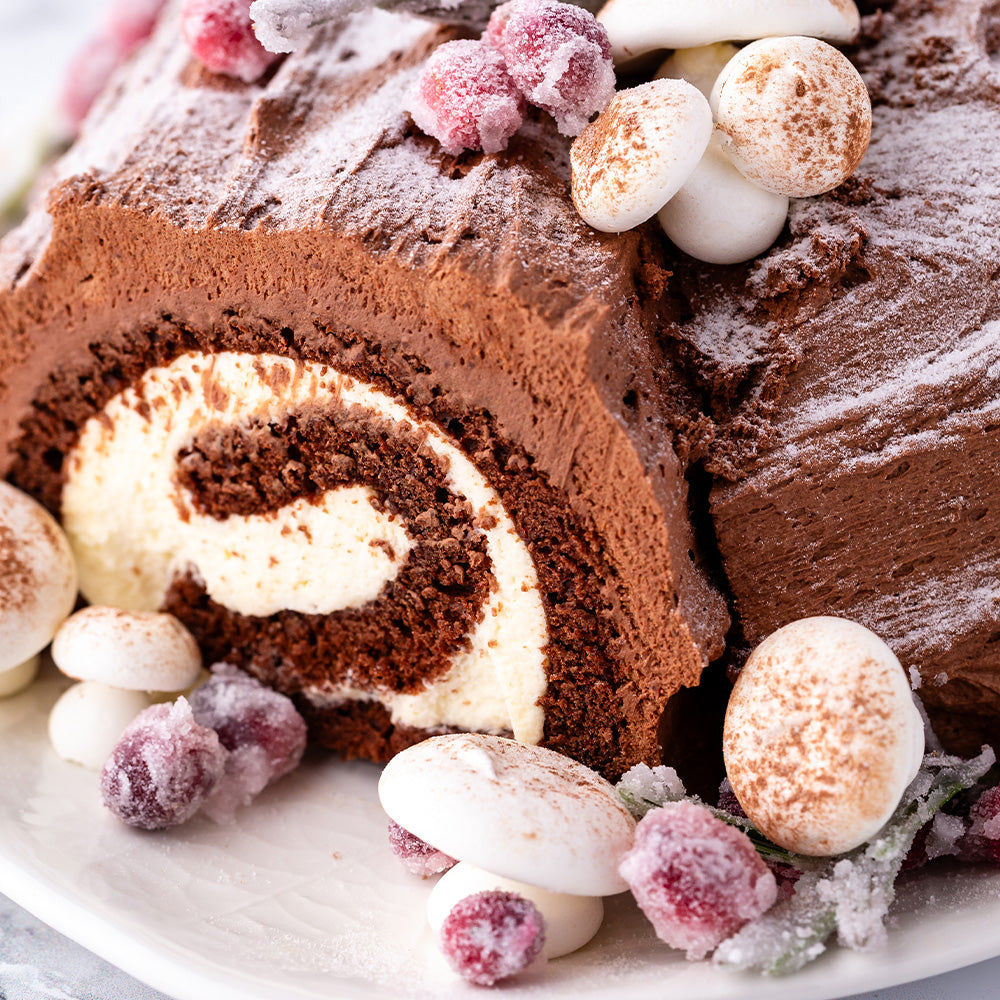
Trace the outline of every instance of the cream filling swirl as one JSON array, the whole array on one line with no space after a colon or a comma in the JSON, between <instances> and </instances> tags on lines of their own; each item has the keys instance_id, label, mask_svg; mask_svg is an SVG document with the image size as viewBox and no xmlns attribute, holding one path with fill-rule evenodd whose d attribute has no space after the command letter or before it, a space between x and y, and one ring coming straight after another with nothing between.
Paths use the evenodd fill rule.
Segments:
<instances>
[{"instance_id":1,"label":"cream filling swirl","mask_svg":"<svg viewBox=\"0 0 1000 1000\"><path fill-rule=\"evenodd\" d=\"M454 657L447 671L416 693L362 689L350 683L306 692L317 703L376 698L387 707L396 723L424 728L447 726L497 732L509 730L522 742L538 743L543 732L547 627L533 560L498 494L460 448L437 425L424 420L379 389L317 362L303 362L276 355L225 352L182 355L167 365L148 369L135 385L120 392L87 421L66 463L61 516L79 566L81 591L89 601L138 610L159 609L174 578L194 570L214 601L239 614L265 616L284 609L320 615L364 605L394 578L413 543L400 520L375 508L368 486L344 486L328 490L314 503L302 498L266 514L215 519L199 512L177 478L177 453L203 431L256 419L275 422L304 406L360 406L386 421L423 430L427 445L447 466L448 487L469 501L485 535L494 581L484 614L469 636L470 648Z\"/></svg>"}]
</instances>

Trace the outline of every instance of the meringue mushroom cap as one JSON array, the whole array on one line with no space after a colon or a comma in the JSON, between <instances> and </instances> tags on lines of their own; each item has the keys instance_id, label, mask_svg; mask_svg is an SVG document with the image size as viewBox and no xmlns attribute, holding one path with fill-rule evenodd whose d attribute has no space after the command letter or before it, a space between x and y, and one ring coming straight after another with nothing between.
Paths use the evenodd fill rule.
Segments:
<instances>
[{"instance_id":1,"label":"meringue mushroom cap","mask_svg":"<svg viewBox=\"0 0 1000 1000\"><path fill-rule=\"evenodd\" d=\"M617 93L603 113L576 138L570 150L572 173L572 197L578 213L589 225L603 232L615 233L629 230L651 218L672 197L695 168L712 135L712 116L706 97L685 80L663 78Z\"/></svg>"},{"instance_id":2,"label":"meringue mushroom cap","mask_svg":"<svg viewBox=\"0 0 1000 1000\"><path fill-rule=\"evenodd\" d=\"M427 899L427 917L432 930L437 933L452 908L463 899L480 892L495 891L514 893L534 903L545 921L545 940L541 955L546 959L554 959L573 952L587 944L598 931L603 921L604 907L602 897L557 893L529 884L495 875L466 862L459 862L440 877Z\"/></svg>"},{"instance_id":3,"label":"meringue mushroom cap","mask_svg":"<svg viewBox=\"0 0 1000 1000\"><path fill-rule=\"evenodd\" d=\"M0 617L0 670L12 669L25 662L48 645L61 622L71 613L77 596L77 572L69 543L55 519L34 499L7 483L0 481Z\"/></svg>"},{"instance_id":4,"label":"meringue mushroom cap","mask_svg":"<svg viewBox=\"0 0 1000 1000\"><path fill-rule=\"evenodd\" d=\"M924 727L900 662L884 642L863 626L842 618L817 617L798 620L776 631L754 650L733 687L724 724L723 751L727 774L741 806L758 829L780 846L805 855L828 856L851 850L873 837L889 819L920 766L924 748Z\"/></svg>"},{"instance_id":5,"label":"meringue mushroom cap","mask_svg":"<svg viewBox=\"0 0 1000 1000\"><path fill-rule=\"evenodd\" d=\"M633 841L635 821L619 799L611 784L587 767L556 752L492 735L457 734L433 737L396 755L385 767L379 783L379 798L388 816L411 833L459 861L466 861L486 871L555 892L587 896L613 895L628 889L616 868Z\"/></svg>"},{"instance_id":6,"label":"meringue mushroom cap","mask_svg":"<svg viewBox=\"0 0 1000 1000\"><path fill-rule=\"evenodd\" d=\"M178 692L187 689L198 679L202 665L201 653L195 639L184 625L173 615L154 612L130 611L113 607L95 605L80 610L64 622L53 639L52 657L57 667L66 675L82 681L96 681L118 688L136 691Z\"/></svg>"},{"instance_id":7,"label":"meringue mushroom cap","mask_svg":"<svg viewBox=\"0 0 1000 1000\"><path fill-rule=\"evenodd\" d=\"M871 101L862 77L846 56L829 44L810 37L766 38L745 47L722 69L709 99L719 130L727 137L727 151L739 172L766 190L791 197L810 197L835 188L857 169L869 145L872 125Z\"/></svg>"},{"instance_id":8,"label":"meringue mushroom cap","mask_svg":"<svg viewBox=\"0 0 1000 1000\"><path fill-rule=\"evenodd\" d=\"M678 49L702 46L724 41L743 41L783 35L808 35L840 42L854 42L860 27L860 15L854 0L689 0L609 0L596 16L608 33L614 62L620 64L657 49Z\"/></svg>"}]
</instances>

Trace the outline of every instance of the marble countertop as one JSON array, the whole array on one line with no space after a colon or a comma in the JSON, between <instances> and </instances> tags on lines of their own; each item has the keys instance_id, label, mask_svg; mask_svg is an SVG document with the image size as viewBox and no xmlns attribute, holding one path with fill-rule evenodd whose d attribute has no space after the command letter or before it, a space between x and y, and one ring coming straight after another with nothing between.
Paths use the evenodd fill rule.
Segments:
<instances>
[{"instance_id":1,"label":"marble countertop","mask_svg":"<svg viewBox=\"0 0 1000 1000\"><path fill-rule=\"evenodd\" d=\"M30 4L9 0L0 0L0 94L17 94L17 100L0 99L0 194L30 169L34 151L40 143L46 118L61 84L61 69L100 13L100 3L72 0L35 0ZM169 1000L41 923L7 898L0 895L0 1000ZM1000 957L950 974L850 998L858 1000L996 1000L1000 997ZM33 80L30 88L23 86L26 79Z\"/></svg>"}]
</instances>

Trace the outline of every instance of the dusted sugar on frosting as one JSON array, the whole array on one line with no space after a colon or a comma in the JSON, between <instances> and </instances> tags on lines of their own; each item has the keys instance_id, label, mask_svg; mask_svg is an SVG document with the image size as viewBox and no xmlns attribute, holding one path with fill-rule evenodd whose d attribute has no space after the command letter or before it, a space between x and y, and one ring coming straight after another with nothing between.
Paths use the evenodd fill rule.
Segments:
<instances>
[{"instance_id":1,"label":"dusted sugar on frosting","mask_svg":"<svg viewBox=\"0 0 1000 1000\"><path fill-rule=\"evenodd\" d=\"M197 575L211 600L244 616L268 616L284 609L322 615L371 603L396 576L415 544L395 512L381 508L369 486L341 486L261 514L212 516L201 512L178 478L178 455L202 432L256 419L268 423L306 406L367 411L391 425L416 426L422 434L421 444L441 461L448 487L471 504L473 520L481 527L491 570L488 598L465 644L444 675L415 692L371 691L352 683L349 672L342 682L310 693L320 703L377 697L402 724L427 728L443 725L512 732L525 742L537 742L542 736L547 627L532 559L495 491L463 453L442 432L378 390L318 363L298 363L276 356L224 352L216 355L183 355L168 366L149 369L138 383L113 398L87 423L69 457L62 503L63 520L81 568L82 591L92 601L151 611L162 606L173 579L187 572ZM127 506L111 508L108 493L131 498Z\"/></svg>"}]
</instances>

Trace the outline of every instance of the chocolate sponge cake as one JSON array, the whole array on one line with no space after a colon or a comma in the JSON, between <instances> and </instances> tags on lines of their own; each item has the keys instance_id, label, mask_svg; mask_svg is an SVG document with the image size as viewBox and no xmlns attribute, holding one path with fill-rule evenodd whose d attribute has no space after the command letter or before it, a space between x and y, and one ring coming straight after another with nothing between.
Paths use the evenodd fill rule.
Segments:
<instances>
[{"instance_id":1,"label":"chocolate sponge cake","mask_svg":"<svg viewBox=\"0 0 1000 1000\"><path fill-rule=\"evenodd\" d=\"M662 250L647 235L601 237L579 220L568 199L568 144L549 123L535 122L501 156L448 156L415 129L402 107L417 68L448 31L376 10L331 28L255 85L215 77L189 56L172 15L95 110L44 203L5 242L0 260L4 472L59 515L72 540L86 599L125 607L170 609L192 627L209 660L232 661L297 698L318 741L346 755L383 759L426 734L462 728L504 733L559 748L611 774L657 754L657 723L664 702L722 652L728 610L701 564L682 458L685 429L698 424L693 398L658 339Z\"/></svg>"},{"instance_id":2,"label":"chocolate sponge cake","mask_svg":"<svg viewBox=\"0 0 1000 1000\"><path fill-rule=\"evenodd\" d=\"M778 626L808 614L843 614L873 628L902 658L952 746L965 749L998 735L1000 672L992 657L1000 631L1000 514L996 514L998 323L999 6L992 2L903 0L863 6L862 40L849 51L873 95L873 142L857 176L827 195L793 202L788 225L771 251L743 266L701 265L673 249L654 223L625 234L602 235L581 222L570 202L568 142L545 116L530 117L504 153L447 155L402 110L418 68L449 31L375 10L327 28L254 85L208 74L185 50L173 15L98 104L47 196L0 247L1 470L60 516L73 541L88 600L175 611L196 633L208 657L237 663L298 699L318 740L342 753L382 759L426 734L460 728L506 733L559 748L611 774L656 754L661 709L729 645L730 662Z\"/></svg>"}]
</instances>

